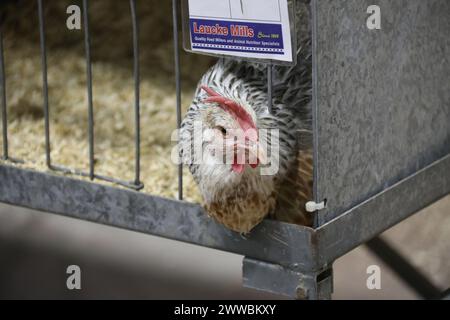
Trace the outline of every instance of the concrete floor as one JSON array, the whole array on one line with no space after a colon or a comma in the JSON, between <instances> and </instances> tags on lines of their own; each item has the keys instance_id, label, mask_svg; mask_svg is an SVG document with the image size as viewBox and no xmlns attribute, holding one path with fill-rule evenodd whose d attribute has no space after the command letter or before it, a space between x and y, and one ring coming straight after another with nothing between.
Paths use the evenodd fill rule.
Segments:
<instances>
[{"instance_id":1,"label":"concrete floor","mask_svg":"<svg viewBox=\"0 0 450 320\"><path fill-rule=\"evenodd\" d=\"M241 287L241 270L242 256L217 251L177 242L54 215L36 212L0 204L0 298L44 298L77 299L81 298L146 299L264 299L277 297ZM442 289L450 287L450 196L387 232L385 236L430 277ZM417 299L416 295L406 286L381 262L364 248L360 247L338 260L334 265L335 277L335 288L334 299ZM73 264L80 265L82 274L82 288L79 292L66 290L66 267ZM382 273L381 290L368 290L366 286L366 268L374 264L380 266Z\"/></svg>"}]
</instances>

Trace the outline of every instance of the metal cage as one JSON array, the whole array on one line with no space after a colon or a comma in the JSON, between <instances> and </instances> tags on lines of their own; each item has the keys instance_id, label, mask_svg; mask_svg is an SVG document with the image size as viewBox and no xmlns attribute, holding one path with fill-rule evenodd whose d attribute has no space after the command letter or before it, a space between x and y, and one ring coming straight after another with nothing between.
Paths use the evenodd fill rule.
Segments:
<instances>
[{"instance_id":1,"label":"metal cage","mask_svg":"<svg viewBox=\"0 0 450 320\"><path fill-rule=\"evenodd\" d=\"M425 207L450 193L450 36L450 2L446 0L378 0L383 14L382 30L372 31L366 28L366 8L372 3L367 0L334 1L310 0L313 63L314 202L326 201L326 209L316 212L314 229L267 220L245 237L228 230L209 219L200 206L182 201L182 166L179 167L179 200L167 199L137 192L142 186L140 181L139 32L135 1L130 0L133 36L135 91L135 181L128 182L95 174L94 164L94 132L88 1L83 0L88 99L90 172L80 172L53 164L50 157L49 114L45 30L42 0L38 0L41 44L47 166L51 170L87 176L94 182L23 169L9 164L0 164L0 202L78 218L244 255L243 282L245 286L302 299L330 298L333 290L332 264L335 260L356 247L369 241L369 247L392 265L403 270L403 276L426 298L437 298L439 291L380 239L370 240ZM178 125L181 121L181 91L178 22L178 0L172 0L177 100L176 112ZM0 49L2 102L3 158L13 163L21 160L9 158L3 45ZM129 190L94 183L97 178L126 186Z\"/></svg>"}]
</instances>

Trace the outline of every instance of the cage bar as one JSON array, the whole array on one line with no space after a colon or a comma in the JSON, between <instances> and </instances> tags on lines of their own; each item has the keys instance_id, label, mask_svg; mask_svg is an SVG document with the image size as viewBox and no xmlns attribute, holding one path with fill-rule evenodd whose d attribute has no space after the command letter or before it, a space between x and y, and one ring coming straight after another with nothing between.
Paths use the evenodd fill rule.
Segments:
<instances>
[{"instance_id":1,"label":"cage bar","mask_svg":"<svg viewBox=\"0 0 450 320\"><path fill-rule=\"evenodd\" d=\"M91 52L91 46L89 25L89 21L88 0L83 0L83 13L85 36L85 44L86 66L87 86L88 108L88 121L89 143L89 176L92 181L95 175L95 171L94 146L94 124L92 84L92 75Z\"/></svg>"},{"instance_id":2,"label":"cage bar","mask_svg":"<svg viewBox=\"0 0 450 320\"><path fill-rule=\"evenodd\" d=\"M140 180L140 168L141 152L140 147L141 143L140 128L140 72L139 49L139 29L138 18L136 12L136 5L135 0L130 0L130 5L132 21L133 31L133 53L134 73L135 107L134 105L135 111L135 178L134 183L137 188L142 188L143 186Z\"/></svg>"},{"instance_id":3,"label":"cage bar","mask_svg":"<svg viewBox=\"0 0 450 320\"><path fill-rule=\"evenodd\" d=\"M181 115L181 79L180 64L179 41L178 18L178 4L177 0L172 0L173 26L173 34L174 56L175 75L176 91L176 106L177 128L179 132L182 120ZM181 200L183 199L183 165L181 162L178 166L178 199Z\"/></svg>"},{"instance_id":4,"label":"cage bar","mask_svg":"<svg viewBox=\"0 0 450 320\"><path fill-rule=\"evenodd\" d=\"M47 58L46 46L45 27L45 20L43 8L43 0L38 0L39 29L40 35L41 61L42 67L43 97L44 120L45 140L45 145L46 161L47 167L51 168L51 155L50 138L49 109L48 91Z\"/></svg>"},{"instance_id":5,"label":"cage bar","mask_svg":"<svg viewBox=\"0 0 450 320\"><path fill-rule=\"evenodd\" d=\"M6 82L5 59L4 53L3 32L4 15L0 11L0 81L1 89L0 87L1 95L1 107L2 129L2 136L3 144L2 142L3 153L1 159L14 163L22 164L24 162L23 160L14 158L10 156L10 151L8 139L8 117L6 89Z\"/></svg>"},{"instance_id":6,"label":"cage bar","mask_svg":"<svg viewBox=\"0 0 450 320\"><path fill-rule=\"evenodd\" d=\"M7 161L9 157L8 145L7 112L6 89L6 84L5 69L4 58L3 35L3 18L0 21L0 72L1 90L2 98L1 96L2 122L2 128L3 150L3 154L2 158Z\"/></svg>"}]
</instances>

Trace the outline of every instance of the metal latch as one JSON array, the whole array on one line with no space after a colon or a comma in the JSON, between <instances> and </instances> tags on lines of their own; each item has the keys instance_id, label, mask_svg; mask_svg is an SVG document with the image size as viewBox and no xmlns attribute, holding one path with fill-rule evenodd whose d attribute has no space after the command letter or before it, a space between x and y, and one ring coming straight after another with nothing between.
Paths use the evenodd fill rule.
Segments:
<instances>
[{"instance_id":1,"label":"metal latch","mask_svg":"<svg viewBox=\"0 0 450 320\"><path fill-rule=\"evenodd\" d=\"M313 201L310 201L306 203L305 208L308 213L311 213L322 210L326 208L326 201L322 201L321 203L317 203Z\"/></svg>"}]
</instances>

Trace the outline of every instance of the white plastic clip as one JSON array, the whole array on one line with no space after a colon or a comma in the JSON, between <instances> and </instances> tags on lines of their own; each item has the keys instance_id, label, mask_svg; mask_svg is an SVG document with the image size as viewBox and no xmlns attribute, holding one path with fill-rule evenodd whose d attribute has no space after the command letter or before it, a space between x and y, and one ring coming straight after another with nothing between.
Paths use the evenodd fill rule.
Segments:
<instances>
[{"instance_id":1,"label":"white plastic clip","mask_svg":"<svg viewBox=\"0 0 450 320\"><path fill-rule=\"evenodd\" d=\"M306 203L305 208L308 213L311 213L322 210L326 208L326 202L324 201L320 203L317 203L313 201L311 201Z\"/></svg>"}]
</instances>

